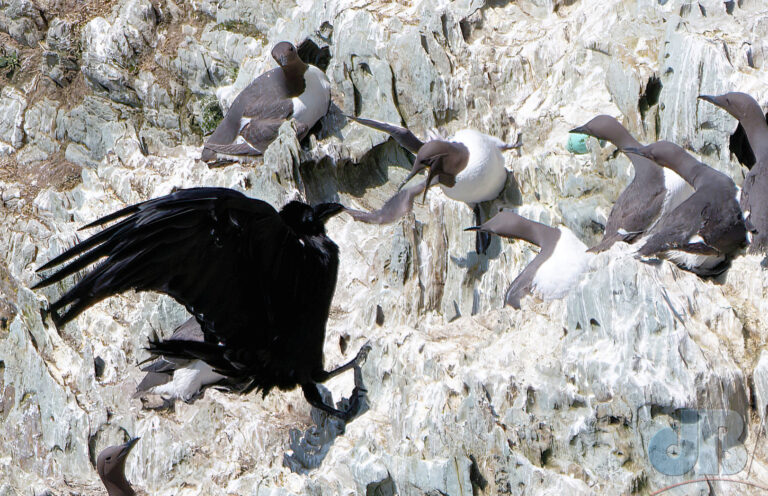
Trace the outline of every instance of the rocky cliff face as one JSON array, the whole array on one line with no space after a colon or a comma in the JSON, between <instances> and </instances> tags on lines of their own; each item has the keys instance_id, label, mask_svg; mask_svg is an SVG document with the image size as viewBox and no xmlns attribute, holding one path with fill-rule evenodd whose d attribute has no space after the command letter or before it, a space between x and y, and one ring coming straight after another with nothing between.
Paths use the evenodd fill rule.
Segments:
<instances>
[{"instance_id":1,"label":"rocky cliff face","mask_svg":"<svg viewBox=\"0 0 768 496\"><path fill-rule=\"evenodd\" d=\"M167 335L188 316L173 300L153 294L129 294L104 301L62 329L55 329L40 311L72 281L35 293L28 289L37 279L34 269L83 236L76 228L124 205L200 184L233 187L277 205L298 196L312 202L335 200L360 208L378 208L407 174L410 157L381 134L344 120L343 112L403 123L422 135L433 126L455 131L468 126L510 141L522 132L523 153L505 152L510 181L492 208L515 207L526 217L571 228L586 244L598 240L612 203L631 175L627 157L590 139L586 156L566 152L567 131L601 112L617 115L642 142L665 138L681 143L740 184L745 172L728 146L737 123L724 112L695 100L698 94L740 90L768 101L768 12L759 0L716 1L397 0L202 1L144 0L0 0L0 221L0 494L104 494L93 465L98 451L130 434L143 437L127 464L128 479L148 494L367 495L646 494L685 480L720 474L768 486L768 449L761 431L768 397L768 359L765 355L768 281L761 259L742 255L719 280L704 281L669 264L644 265L621 245L597 257L581 285L562 301L524 300L521 311L501 307L504 289L536 252L526 243L494 240L487 257L473 254L472 211L435 190L406 219L389 226L368 226L339 215L327 228L341 248L342 263L325 346L327 367L349 359L368 340L373 346L362 373L368 392L368 410L345 427L311 410L298 391L241 397L210 390L194 402L156 411L131 398L150 334ZM317 131L300 145L289 123L261 161L211 170L197 160L203 138L241 89L273 63L268 54L275 41L308 39L331 50L327 73L333 85L333 106ZM760 494L755 486L709 481L678 487L667 494ZM350 394L351 376L327 384L336 401ZM684 438L681 458L663 451L678 434ZM674 472L692 458L695 466ZM684 409L700 411L692 421Z\"/></svg>"}]
</instances>

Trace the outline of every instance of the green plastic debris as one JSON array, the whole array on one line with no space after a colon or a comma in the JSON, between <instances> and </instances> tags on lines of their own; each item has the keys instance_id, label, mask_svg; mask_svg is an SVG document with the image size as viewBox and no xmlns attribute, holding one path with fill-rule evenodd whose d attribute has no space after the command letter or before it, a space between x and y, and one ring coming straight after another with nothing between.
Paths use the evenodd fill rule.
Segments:
<instances>
[{"instance_id":1,"label":"green plastic debris","mask_svg":"<svg viewBox=\"0 0 768 496\"><path fill-rule=\"evenodd\" d=\"M587 143L586 143L589 136L585 134L571 133L569 137L567 144L567 150L574 154L584 154L588 153Z\"/></svg>"}]
</instances>

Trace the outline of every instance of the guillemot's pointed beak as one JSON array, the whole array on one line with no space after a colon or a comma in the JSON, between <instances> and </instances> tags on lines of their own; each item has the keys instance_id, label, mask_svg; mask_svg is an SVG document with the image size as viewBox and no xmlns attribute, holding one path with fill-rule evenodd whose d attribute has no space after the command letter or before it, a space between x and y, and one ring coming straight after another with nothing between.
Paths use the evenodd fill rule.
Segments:
<instances>
[{"instance_id":1,"label":"guillemot's pointed beak","mask_svg":"<svg viewBox=\"0 0 768 496\"><path fill-rule=\"evenodd\" d=\"M398 192L417 174L426 168L426 165L420 161L416 161L413 165L411 172L407 176L398 187Z\"/></svg>"},{"instance_id":2,"label":"guillemot's pointed beak","mask_svg":"<svg viewBox=\"0 0 768 496\"><path fill-rule=\"evenodd\" d=\"M582 134L591 135L590 131L588 130L586 126L580 126L570 130L569 133L576 134Z\"/></svg>"},{"instance_id":3,"label":"guillemot's pointed beak","mask_svg":"<svg viewBox=\"0 0 768 496\"><path fill-rule=\"evenodd\" d=\"M636 147L626 147L621 149L622 152L626 154L631 154L636 155L647 158L650 158L646 151L642 148Z\"/></svg>"},{"instance_id":4,"label":"guillemot's pointed beak","mask_svg":"<svg viewBox=\"0 0 768 496\"><path fill-rule=\"evenodd\" d=\"M717 97L716 97L712 95L698 95L698 99L700 99L709 102L713 104L718 105L717 101Z\"/></svg>"},{"instance_id":5,"label":"guillemot's pointed beak","mask_svg":"<svg viewBox=\"0 0 768 496\"><path fill-rule=\"evenodd\" d=\"M465 231L482 231L482 227L480 226L471 226L473 227L468 227L463 230Z\"/></svg>"},{"instance_id":6,"label":"guillemot's pointed beak","mask_svg":"<svg viewBox=\"0 0 768 496\"><path fill-rule=\"evenodd\" d=\"M433 180L438 172L436 169L437 168L433 166L429 168L429 172L428 174L427 181L422 198L422 203L424 203L426 199L427 192L434 182Z\"/></svg>"},{"instance_id":7,"label":"guillemot's pointed beak","mask_svg":"<svg viewBox=\"0 0 768 496\"><path fill-rule=\"evenodd\" d=\"M140 439L140 437L136 437L131 439L123 445L123 448L121 452L120 451L120 456L123 457L127 456L136 444Z\"/></svg>"}]
</instances>

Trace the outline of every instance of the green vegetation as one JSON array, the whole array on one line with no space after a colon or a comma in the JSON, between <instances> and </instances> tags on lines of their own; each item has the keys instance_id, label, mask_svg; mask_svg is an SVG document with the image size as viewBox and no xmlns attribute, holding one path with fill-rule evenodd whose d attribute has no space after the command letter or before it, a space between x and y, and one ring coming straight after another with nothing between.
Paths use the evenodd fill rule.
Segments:
<instances>
[{"instance_id":1,"label":"green vegetation","mask_svg":"<svg viewBox=\"0 0 768 496\"><path fill-rule=\"evenodd\" d=\"M204 136L214 131L223 118L223 113L216 98L210 97L204 100L201 107L200 128Z\"/></svg>"},{"instance_id":2,"label":"green vegetation","mask_svg":"<svg viewBox=\"0 0 768 496\"><path fill-rule=\"evenodd\" d=\"M229 70L229 75L233 83L235 82L239 73L239 66L235 66L230 69Z\"/></svg>"},{"instance_id":3,"label":"green vegetation","mask_svg":"<svg viewBox=\"0 0 768 496\"><path fill-rule=\"evenodd\" d=\"M267 39L266 35L253 25L244 21L230 20L217 25L215 29L228 31L251 37L264 43L265 43Z\"/></svg>"},{"instance_id":4,"label":"green vegetation","mask_svg":"<svg viewBox=\"0 0 768 496\"><path fill-rule=\"evenodd\" d=\"M3 52L0 56L0 68L4 71L8 71L4 74L8 79L12 78L16 71L21 68L21 64L17 52L10 52L6 53L3 49Z\"/></svg>"}]
</instances>

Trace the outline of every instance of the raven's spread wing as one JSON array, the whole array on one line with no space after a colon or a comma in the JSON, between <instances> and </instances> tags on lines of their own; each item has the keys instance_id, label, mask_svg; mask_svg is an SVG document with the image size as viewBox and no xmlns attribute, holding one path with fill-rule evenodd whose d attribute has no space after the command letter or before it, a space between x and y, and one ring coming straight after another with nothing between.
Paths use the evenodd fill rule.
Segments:
<instances>
[{"instance_id":1,"label":"raven's spread wing","mask_svg":"<svg viewBox=\"0 0 768 496\"><path fill-rule=\"evenodd\" d=\"M207 342L234 345L273 339L291 317L291 305L296 303L301 272L314 269L306 265L312 261L304 252L305 248L273 207L262 201L249 198L236 191L222 188L193 188L128 207L98 220L86 227L101 225L116 219L122 220L83 241L41 267L39 271L73 260L37 284L36 288L54 283L107 257L49 307L57 325L65 323L98 301L130 289L162 292L182 303L200 321Z\"/></svg>"},{"instance_id":2,"label":"raven's spread wing","mask_svg":"<svg viewBox=\"0 0 768 496\"><path fill-rule=\"evenodd\" d=\"M409 130L405 128L375 120L355 117L346 114L347 118L364 125L389 134L402 146L412 153L417 154L419 149L423 146L424 142L419 139Z\"/></svg>"}]
</instances>

